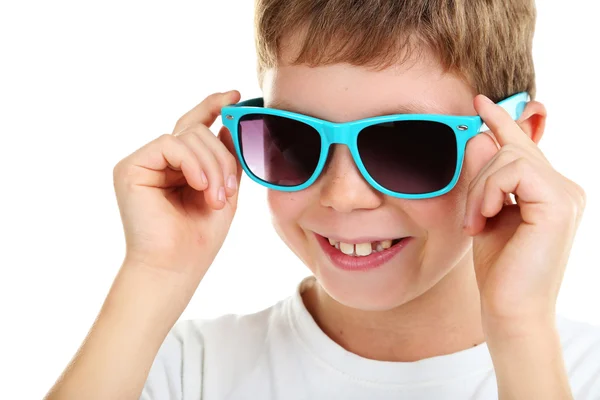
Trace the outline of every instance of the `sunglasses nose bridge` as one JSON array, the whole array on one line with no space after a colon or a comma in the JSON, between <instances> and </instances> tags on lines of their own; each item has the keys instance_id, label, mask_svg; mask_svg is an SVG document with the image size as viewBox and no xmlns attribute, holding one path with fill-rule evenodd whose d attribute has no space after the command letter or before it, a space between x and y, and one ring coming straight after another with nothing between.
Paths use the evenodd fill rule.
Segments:
<instances>
[{"instance_id":1,"label":"sunglasses nose bridge","mask_svg":"<svg viewBox=\"0 0 600 400\"><path fill-rule=\"evenodd\" d=\"M351 131L351 127L350 124L340 123L329 123L324 126L327 139L330 144L343 144L348 145Z\"/></svg>"}]
</instances>

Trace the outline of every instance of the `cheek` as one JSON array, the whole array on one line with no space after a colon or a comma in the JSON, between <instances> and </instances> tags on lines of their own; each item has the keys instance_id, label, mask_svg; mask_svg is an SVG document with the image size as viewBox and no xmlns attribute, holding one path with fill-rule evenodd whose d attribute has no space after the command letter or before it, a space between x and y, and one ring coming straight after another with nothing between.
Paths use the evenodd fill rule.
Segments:
<instances>
[{"instance_id":1,"label":"cheek","mask_svg":"<svg viewBox=\"0 0 600 400\"><path fill-rule=\"evenodd\" d=\"M428 253L430 249L445 249L449 253L453 253L453 248L461 252L471 243L471 238L463 231L463 227L468 186L468 182L466 178L461 177L452 191L442 196L434 198L421 200L414 202L407 202L402 206L406 212L411 218L422 230L426 232Z\"/></svg>"},{"instance_id":2,"label":"cheek","mask_svg":"<svg viewBox=\"0 0 600 400\"><path fill-rule=\"evenodd\" d=\"M407 202L403 207L405 210L417 224L431 235L444 232L456 234L461 232L465 213L467 185L459 181L452 191L442 196L434 198L419 200L415 202Z\"/></svg>"},{"instance_id":3,"label":"cheek","mask_svg":"<svg viewBox=\"0 0 600 400\"><path fill-rule=\"evenodd\" d=\"M472 238L464 232L463 227L467 185L459 181L453 190L445 195L430 199L425 199L414 202L407 202L403 207L405 211L411 218L425 233L425 239L419 258L425 280L438 280L462 260L472 246Z\"/></svg>"},{"instance_id":4,"label":"cheek","mask_svg":"<svg viewBox=\"0 0 600 400\"><path fill-rule=\"evenodd\" d=\"M297 254L304 245L306 238L300 226L301 219L310 206L310 199L305 190L300 192L286 192L271 190L269 189L267 194L268 204L272 218L272 222L275 229L284 242Z\"/></svg>"},{"instance_id":5,"label":"cheek","mask_svg":"<svg viewBox=\"0 0 600 400\"><path fill-rule=\"evenodd\" d=\"M301 197L294 193L290 193L268 189L267 196L268 204L273 220L283 224L287 224L293 221L297 221L302 213L303 204Z\"/></svg>"}]
</instances>

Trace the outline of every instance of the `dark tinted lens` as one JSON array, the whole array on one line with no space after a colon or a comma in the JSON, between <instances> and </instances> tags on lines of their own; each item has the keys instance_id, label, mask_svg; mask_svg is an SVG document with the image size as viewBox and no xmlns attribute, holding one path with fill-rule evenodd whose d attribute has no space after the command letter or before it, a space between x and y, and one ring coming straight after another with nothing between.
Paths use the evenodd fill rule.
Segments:
<instances>
[{"instance_id":1,"label":"dark tinted lens","mask_svg":"<svg viewBox=\"0 0 600 400\"><path fill-rule=\"evenodd\" d=\"M318 163L321 149L321 139L319 133L312 127L304 123L284 117L260 114L249 114L240 118L238 133L243 157L250 171L259 178L269 183L284 186L298 186L307 181L314 172Z\"/></svg>"},{"instance_id":2,"label":"dark tinted lens","mask_svg":"<svg viewBox=\"0 0 600 400\"><path fill-rule=\"evenodd\" d=\"M449 184L454 175L457 162L457 146L454 132L449 126L442 123L427 121L398 121L370 126L361 131L358 136L358 149L362 162L372 178L384 187L392 191L409 194L420 194L432 192L442 189Z\"/></svg>"}]
</instances>

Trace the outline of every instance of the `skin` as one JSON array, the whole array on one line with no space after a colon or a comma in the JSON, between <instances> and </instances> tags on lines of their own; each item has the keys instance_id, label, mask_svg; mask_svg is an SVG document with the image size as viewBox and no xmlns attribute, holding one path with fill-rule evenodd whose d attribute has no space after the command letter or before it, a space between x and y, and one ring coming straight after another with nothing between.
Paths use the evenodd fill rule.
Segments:
<instances>
[{"instance_id":1,"label":"skin","mask_svg":"<svg viewBox=\"0 0 600 400\"><path fill-rule=\"evenodd\" d=\"M585 193L579 186L554 170L537 146L544 132L546 113L543 104L531 100L517 122L483 95L477 96L468 83L451 74L444 73L432 54L426 52L407 67L397 66L379 72L344 64L312 67L284 63L265 72L263 89L265 104L335 122L343 122L392 113L415 112L481 116L492 131L471 140L467 146L463 173L457 186L448 194L430 199L410 200L388 197L376 191L361 176L346 146L335 144L330 162L315 184L300 192L269 191L268 200L276 230L282 239L316 276L316 284L303 293L303 300L319 326L334 341L355 354L376 360L409 361L456 352L487 341L496 367L501 397L532 396L543 398L571 398L554 318L556 300L574 235L585 206ZM388 264L371 271L344 271L334 268L317 243L313 233L342 240L368 236L390 239L411 235L415 240ZM547 359L547 370L539 369L541 359ZM518 205L510 201L509 192L517 195ZM555 387L543 387L546 380L553 380ZM530 358L518 360L527 349Z\"/></svg>"},{"instance_id":2,"label":"skin","mask_svg":"<svg viewBox=\"0 0 600 400\"><path fill-rule=\"evenodd\" d=\"M263 87L266 104L285 104L287 109L339 122L416 108L423 112L481 116L493 133L474 137L468 144L463 174L455 190L435 199L406 201L380 195L361 178L346 148L337 145L323 175L311 188L292 194L270 191L268 197L275 228L285 242L316 276L318 283L304 293L303 301L319 325L333 340L358 355L379 360L408 361L459 351L486 340L493 361L500 399L572 399L554 319L556 299L575 232L585 205L585 194L580 187L554 170L537 146L544 129L546 113L542 103L530 101L517 124L506 113L453 75L442 73L433 56L425 56L406 68L398 66L377 73L346 65L316 67L282 65L266 73ZM76 354L49 392L45 399L138 399L161 344L185 308L222 245L236 211L241 168L235 157L230 134L225 127L216 136L210 129L223 106L240 101L239 91L212 94L178 120L173 132L154 139L117 163L112 175L126 240L126 255L97 318ZM312 230L348 238L371 235L389 238L411 235L416 239L394 260L376 270L359 273L334 270L314 242ZM517 204L506 203L508 192L517 195Z\"/></svg>"},{"instance_id":3,"label":"skin","mask_svg":"<svg viewBox=\"0 0 600 400\"><path fill-rule=\"evenodd\" d=\"M284 241L317 277L318 284L304 294L304 299L312 315L327 334L350 351L369 358L391 361L413 361L436 355L452 353L482 343L484 339L481 323L480 301L473 267L472 238L463 230L468 184L475 176L479 157L486 157L495 150L490 136L480 135L469 142L464 170L456 187L444 196L418 200L399 199L384 195L373 188L362 178L346 146L335 144L329 164L315 184L303 191L290 193L268 190L268 200L276 230ZM440 65L429 57L407 66L378 71L345 65L335 65L312 68L306 66L284 65L265 73L263 90L266 106L284 103L287 109L335 122L343 122L412 109L420 112L460 115L476 115L472 100L476 94L467 83L453 75L443 73ZM350 238L372 236L390 239L411 236L415 239L399 256L381 268L367 272L341 271L333 266L316 241L314 233ZM525 115L543 107L531 103Z\"/></svg>"}]
</instances>

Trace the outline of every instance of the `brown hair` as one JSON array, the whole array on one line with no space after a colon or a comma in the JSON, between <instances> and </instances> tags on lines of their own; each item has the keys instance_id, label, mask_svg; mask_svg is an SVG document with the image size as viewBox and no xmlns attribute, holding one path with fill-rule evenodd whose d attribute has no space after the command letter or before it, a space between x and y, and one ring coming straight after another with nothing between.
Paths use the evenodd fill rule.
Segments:
<instances>
[{"instance_id":1,"label":"brown hair","mask_svg":"<svg viewBox=\"0 0 600 400\"><path fill-rule=\"evenodd\" d=\"M299 52L291 64L323 65L344 62L376 69L381 69L405 61L424 45L433 50L447 72L452 72L466 80L478 93L482 93L496 101L518 92L528 91L533 99L535 95L535 78L532 54L532 44L536 15L534 0L256 0L255 26L259 81L261 85L264 70L275 66L279 63L283 40L294 34L299 38Z\"/></svg>"}]
</instances>

